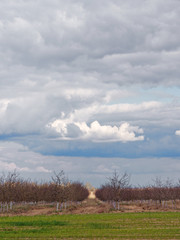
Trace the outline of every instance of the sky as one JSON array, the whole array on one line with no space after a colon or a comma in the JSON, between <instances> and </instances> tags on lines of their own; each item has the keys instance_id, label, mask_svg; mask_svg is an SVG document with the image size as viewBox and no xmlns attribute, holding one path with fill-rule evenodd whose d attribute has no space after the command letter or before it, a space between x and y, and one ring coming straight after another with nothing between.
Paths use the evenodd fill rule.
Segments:
<instances>
[{"instance_id":1,"label":"sky","mask_svg":"<svg viewBox=\"0 0 180 240\"><path fill-rule=\"evenodd\" d=\"M120 174L126 172L131 175L131 184L148 184L157 176L175 181L180 178L180 30L180 0L98 0L1 0L0 5L0 172L7 172L16 170L23 176L38 180L50 178L54 172L64 171L70 179L91 183L95 186L101 186L115 170Z\"/></svg>"}]
</instances>

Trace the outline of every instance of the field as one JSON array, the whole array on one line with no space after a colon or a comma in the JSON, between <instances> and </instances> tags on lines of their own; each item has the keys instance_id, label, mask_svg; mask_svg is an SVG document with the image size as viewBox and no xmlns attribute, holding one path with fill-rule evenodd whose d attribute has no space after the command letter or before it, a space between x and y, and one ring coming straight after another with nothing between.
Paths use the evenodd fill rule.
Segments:
<instances>
[{"instance_id":1,"label":"field","mask_svg":"<svg viewBox=\"0 0 180 240\"><path fill-rule=\"evenodd\" d=\"M0 239L43 239L53 239L51 240L60 239L108 239L156 239L180 239L180 220L179 201L176 210L174 209L158 207L155 205L150 208L147 204L143 204L138 203L121 205L120 211L115 211L111 205L102 202L96 199L88 199L79 205L70 207L65 210L56 212L56 206L45 206L41 205L33 206L18 206L10 213L4 213L0 214Z\"/></svg>"},{"instance_id":2,"label":"field","mask_svg":"<svg viewBox=\"0 0 180 240\"><path fill-rule=\"evenodd\" d=\"M23 216L1 217L0 220L0 239L66 239L180 239L180 212L160 212L156 213L145 212L143 213L113 213L91 214L61 215Z\"/></svg>"}]
</instances>

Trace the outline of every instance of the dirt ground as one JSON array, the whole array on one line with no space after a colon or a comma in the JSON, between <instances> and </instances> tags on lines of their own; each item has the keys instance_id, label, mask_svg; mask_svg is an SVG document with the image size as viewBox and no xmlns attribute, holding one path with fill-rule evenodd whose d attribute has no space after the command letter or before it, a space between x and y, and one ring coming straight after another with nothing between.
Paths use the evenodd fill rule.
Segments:
<instances>
[{"instance_id":1,"label":"dirt ground","mask_svg":"<svg viewBox=\"0 0 180 240\"><path fill-rule=\"evenodd\" d=\"M172 208L171 202L166 205L168 206L164 207L160 206L157 204L152 204L150 205L146 203L137 202L133 203L120 203L119 208L119 210L115 210L111 204L102 202L97 199L91 194L89 198L78 205L73 205L66 208L68 209L64 209L61 211L56 211L56 206L40 205L31 206L27 208L26 209L22 207L17 208L16 211L12 211L8 213L1 213L0 216L5 216L24 215L29 216L40 215L65 214L90 214L97 213L122 212L144 212L173 211L180 211L180 202L177 202L176 208Z\"/></svg>"},{"instance_id":2,"label":"dirt ground","mask_svg":"<svg viewBox=\"0 0 180 240\"><path fill-rule=\"evenodd\" d=\"M95 199L96 198L95 193L94 191L90 191L88 198L91 199Z\"/></svg>"},{"instance_id":3,"label":"dirt ground","mask_svg":"<svg viewBox=\"0 0 180 240\"><path fill-rule=\"evenodd\" d=\"M165 207L167 208L157 205L159 204L154 204L150 205L146 203L138 203L140 202L132 203L120 203L119 208L119 210L115 210L111 204L106 203L102 202L95 198L90 198L88 199L82 203L83 204L76 209L74 209L71 211L70 212L74 214L84 214L99 213L118 212L145 212L172 211L180 211L180 202L177 202L176 208L172 208L171 204L169 202L169 206Z\"/></svg>"}]
</instances>

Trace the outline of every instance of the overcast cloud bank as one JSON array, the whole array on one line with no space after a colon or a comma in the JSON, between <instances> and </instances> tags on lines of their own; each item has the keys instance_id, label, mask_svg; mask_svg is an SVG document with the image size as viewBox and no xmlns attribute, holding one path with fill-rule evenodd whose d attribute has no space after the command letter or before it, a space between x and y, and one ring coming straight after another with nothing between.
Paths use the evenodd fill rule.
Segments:
<instances>
[{"instance_id":1,"label":"overcast cloud bank","mask_svg":"<svg viewBox=\"0 0 180 240\"><path fill-rule=\"evenodd\" d=\"M167 157L172 159L180 156L179 144L180 139L175 135L179 135L180 97L180 33L179 29L180 21L180 0L173 0L169 1L157 0L146 1L142 0L112 0L88 1L36 0L23 1L1 1L0 6L0 138L1 143L13 143L23 145L36 154L52 156L106 157L145 158L150 162L150 157L157 158L157 166L163 163L160 159ZM16 167L22 172L32 171L31 163L27 166L20 162L8 162L8 151L3 155L0 164L4 169L12 169ZM43 162L34 168L36 172L51 171ZM19 155L17 150L14 159ZM41 160L33 156L37 162Z\"/></svg>"}]
</instances>

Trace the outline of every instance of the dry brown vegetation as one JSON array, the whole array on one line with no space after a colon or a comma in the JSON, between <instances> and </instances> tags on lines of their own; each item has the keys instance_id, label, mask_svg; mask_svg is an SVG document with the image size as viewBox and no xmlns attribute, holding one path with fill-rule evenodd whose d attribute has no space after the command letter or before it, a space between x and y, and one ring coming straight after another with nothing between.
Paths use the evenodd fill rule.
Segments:
<instances>
[{"instance_id":1,"label":"dry brown vegetation","mask_svg":"<svg viewBox=\"0 0 180 240\"><path fill-rule=\"evenodd\" d=\"M90 214L97 213L120 212L127 212L172 211L180 211L180 184L173 185L169 180L164 183L157 178L152 186L134 188L129 185L129 177L126 173L120 177L115 171L113 177L108 179L108 182L95 191L91 187L89 191L82 183L68 181L62 170L59 174L55 173L51 181L44 183L35 183L29 180L25 180L19 177L19 175L15 172L0 176L0 215L37 215L60 214Z\"/></svg>"},{"instance_id":2,"label":"dry brown vegetation","mask_svg":"<svg viewBox=\"0 0 180 240\"><path fill-rule=\"evenodd\" d=\"M70 206L78 204L88 197L89 193L85 186L82 183L69 181L65 176L63 171L54 174L51 181L42 183L33 182L30 180L25 180L19 177L19 176L16 172L10 173L6 175L3 174L0 178L0 213L11 212L27 211L34 208L35 206L44 205L48 204L53 206L56 205L56 211L60 211L66 209Z\"/></svg>"},{"instance_id":3,"label":"dry brown vegetation","mask_svg":"<svg viewBox=\"0 0 180 240\"><path fill-rule=\"evenodd\" d=\"M121 176L118 175L117 172L114 172L113 177L109 178L107 183L103 185L98 189L96 191L96 197L102 201L107 202L112 205L113 209L119 210L123 208L121 206L128 203L128 205L138 205L139 207L143 207L144 210L149 209L147 210L162 209L178 209L177 203L179 203L180 197L180 181L174 185L168 178L164 183L160 178L156 178L153 185L151 185L144 187L132 187L129 183L129 175L126 173Z\"/></svg>"}]
</instances>

